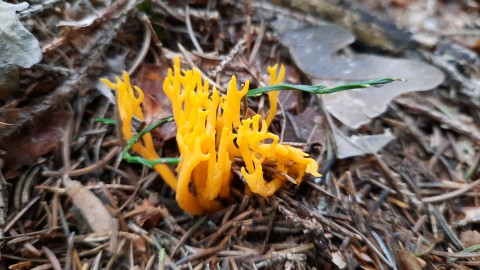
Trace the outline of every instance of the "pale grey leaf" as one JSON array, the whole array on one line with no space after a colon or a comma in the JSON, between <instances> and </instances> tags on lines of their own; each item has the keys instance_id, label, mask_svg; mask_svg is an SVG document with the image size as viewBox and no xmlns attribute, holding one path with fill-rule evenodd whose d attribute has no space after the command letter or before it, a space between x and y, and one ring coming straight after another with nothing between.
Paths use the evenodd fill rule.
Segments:
<instances>
[{"instance_id":1,"label":"pale grey leaf","mask_svg":"<svg viewBox=\"0 0 480 270\"><path fill-rule=\"evenodd\" d=\"M303 27L283 33L281 39L282 43L289 48L290 53L296 64L303 72L311 77L314 84L325 84L329 86L358 81L369 80L391 77L406 79L408 82L395 82L379 88L360 89L326 95L321 95L327 110L343 123L355 129L370 122L374 118L385 111L389 102L395 97L407 92L429 90L439 85L444 79L443 73L437 68L422 62L411 60L394 58L363 54L348 56L337 55L338 50L352 43L354 39L350 33L336 25L320 25Z\"/></svg>"},{"instance_id":2,"label":"pale grey leaf","mask_svg":"<svg viewBox=\"0 0 480 270\"><path fill-rule=\"evenodd\" d=\"M367 154L372 154L377 152L395 138L388 128L383 134L367 135L354 135L349 137L344 134L337 128L332 127L335 139L335 143L337 147L337 157L341 159L357 156L361 156Z\"/></svg>"}]
</instances>

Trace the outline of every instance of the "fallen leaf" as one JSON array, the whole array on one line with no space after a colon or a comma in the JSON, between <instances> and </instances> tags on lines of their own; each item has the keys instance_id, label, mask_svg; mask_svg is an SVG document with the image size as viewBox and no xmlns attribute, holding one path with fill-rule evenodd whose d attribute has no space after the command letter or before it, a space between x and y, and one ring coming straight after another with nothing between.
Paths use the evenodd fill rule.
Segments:
<instances>
[{"instance_id":1,"label":"fallen leaf","mask_svg":"<svg viewBox=\"0 0 480 270\"><path fill-rule=\"evenodd\" d=\"M463 231L460 236L460 239L465 247L468 248L468 247L480 244L480 233L476 230L466 230L468 231Z\"/></svg>"},{"instance_id":2,"label":"fallen leaf","mask_svg":"<svg viewBox=\"0 0 480 270\"><path fill-rule=\"evenodd\" d=\"M360 136L356 135L348 136L341 131L335 124L329 121L332 129L335 140L335 143L337 147L337 157L340 159L368 154L372 154L377 152L395 138L388 128L383 134L369 135L362 135Z\"/></svg>"},{"instance_id":3,"label":"fallen leaf","mask_svg":"<svg viewBox=\"0 0 480 270\"><path fill-rule=\"evenodd\" d=\"M7 8L12 10L16 12L19 12L24 10L28 8L29 6L30 5L26 2L22 2L17 4L8 3L3 1L0 1L0 9L3 8Z\"/></svg>"},{"instance_id":4,"label":"fallen leaf","mask_svg":"<svg viewBox=\"0 0 480 270\"><path fill-rule=\"evenodd\" d=\"M278 103L281 104L282 108L286 111L294 110L297 107L298 103L298 92L292 91L279 91L278 99Z\"/></svg>"},{"instance_id":5,"label":"fallen leaf","mask_svg":"<svg viewBox=\"0 0 480 270\"><path fill-rule=\"evenodd\" d=\"M354 36L339 26L333 25L320 25L316 26L305 26L281 33L281 41L289 50L292 57L297 65L303 72L311 77L313 84L320 84L330 86L357 81L369 80L387 77L405 78L407 82L393 82L380 88L358 89L321 96L326 109L339 120L346 125L355 129L370 122L372 118L376 117L385 111L389 102L395 97L405 92L429 90L439 85L444 80L444 75L439 69L422 62L404 59L399 59L363 54L343 56L339 55L337 51L354 42Z\"/></svg>"},{"instance_id":6,"label":"fallen leaf","mask_svg":"<svg viewBox=\"0 0 480 270\"><path fill-rule=\"evenodd\" d=\"M323 141L326 137L324 130L320 128L318 124L321 120L321 118L316 110L311 106L309 106L301 113L295 116L294 117L296 125L295 131L297 136L302 142L306 142L309 144L319 143Z\"/></svg>"},{"instance_id":7,"label":"fallen leaf","mask_svg":"<svg viewBox=\"0 0 480 270\"><path fill-rule=\"evenodd\" d=\"M399 269L406 270L419 270L423 269L424 265L422 265L421 260L425 265L425 262L419 258L409 251L404 249L400 249L395 251L395 255L399 268Z\"/></svg>"},{"instance_id":8,"label":"fallen leaf","mask_svg":"<svg viewBox=\"0 0 480 270\"><path fill-rule=\"evenodd\" d=\"M103 203L94 193L85 187L79 182L65 177L63 180L63 184L65 185L66 193L70 198L72 200L72 204L80 210L80 212L87 222L90 228L94 232L99 232L112 231L113 227L112 220L112 216Z\"/></svg>"},{"instance_id":9,"label":"fallen leaf","mask_svg":"<svg viewBox=\"0 0 480 270\"><path fill-rule=\"evenodd\" d=\"M0 154L0 158L4 159L6 168L11 171L16 170L25 165L32 164L36 158L49 152L56 146L63 137L71 113L67 111L50 111L38 117L37 117L35 121L23 128L18 132L4 139L0 143L0 149L4 150L7 153L4 155ZM14 116L21 111L17 109L8 112ZM3 118L3 112L0 112L0 118L4 119L10 117L9 114Z\"/></svg>"},{"instance_id":10,"label":"fallen leaf","mask_svg":"<svg viewBox=\"0 0 480 270\"><path fill-rule=\"evenodd\" d=\"M145 119L144 120L148 125L152 124L161 119L173 115L172 106L170 100L163 91L163 82L167 74L168 66L147 65L143 65L135 81L137 86L141 88L144 93L143 110ZM156 144L160 146L166 141L176 137L177 130L174 122L168 122L151 132Z\"/></svg>"},{"instance_id":11,"label":"fallen leaf","mask_svg":"<svg viewBox=\"0 0 480 270\"><path fill-rule=\"evenodd\" d=\"M135 210L141 212L137 215L135 215L134 219L136 223L140 226L145 229L148 229L154 227L159 224L162 218L159 211L155 205L147 199L146 199L142 201L142 204L136 204L135 206Z\"/></svg>"}]
</instances>

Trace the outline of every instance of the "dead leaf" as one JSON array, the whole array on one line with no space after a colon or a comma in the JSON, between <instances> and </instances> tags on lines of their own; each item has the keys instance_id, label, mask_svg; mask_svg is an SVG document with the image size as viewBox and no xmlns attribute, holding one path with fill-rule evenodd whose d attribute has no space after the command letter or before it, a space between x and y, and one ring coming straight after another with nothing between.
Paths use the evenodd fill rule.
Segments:
<instances>
[{"instance_id":1,"label":"dead leaf","mask_svg":"<svg viewBox=\"0 0 480 270\"><path fill-rule=\"evenodd\" d=\"M143 110L145 119L143 120L149 125L161 119L173 115L172 106L170 100L163 91L163 82L167 74L168 66L143 65L136 79L136 85L142 89L144 93ZM156 144L161 145L166 141L176 137L177 130L174 122L168 122L163 125L152 132L152 136L154 137Z\"/></svg>"},{"instance_id":2,"label":"dead leaf","mask_svg":"<svg viewBox=\"0 0 480 270\"><path fill-rule=\"evenodd\" d=\"M80 212L87 222L90 228L94 232L99 232L112 231L113 227L112 220L112 216L103 203L93 192L86 188L79 182L65 177L63 180L66 190L66 194L71 198L72 204L80 210Z\"/></svg>"},{"instance_id":3,"label":"dead leaf","mask_svg":"<svg viewBox=\"0 0 480 270\"><path fill-rule=\"evenodd\" d=\"M464 246L467 248L471 246L477 245L480 244L480 233L476 230L466 230L468 231L463 231L460 236L460 238Z\"/></svg>"},{"instance_id":4,"label":"dead leaf","mask_svg":"<svg viewBox=\"0 0 480 270\"><path fill-rule=\"evenodd\" d=\"M64 131L70 117L71 113L67 111L49 111L41 116L37 117L35 121L29 125L23 128L18 132L6 138L0 142L0 149L5 150L6 154L4 155L0 154L0 158L4 159L6 168L11 171L16 170L25 165L32 164L36 158L49 152L57 145L64 135ZM20 111L17 109L11 111L12 115L6 112L5 118L13 117ZM2 119L5 119L2 112L0 115ZM8 123L9 120L1 120Z\"/></svg>"},{"instance_id":5,"label":"dead leaf","mask_svg":"<svg viewBox=\"0 0 480 270\"><path fill-rule=\"evenodd\" d=\"M281 33L281 42L288 47L291 55L297 65L301 70L312 78L312 83L331 86L350 82L392 77L406 79L408 82L394 82L380 88L358 89L321 96L326 109L340 121L350 127L355 129L370 122L374 118L385 111L389 102L395 97L405 92L429 90L439 85L444 79L443 73L438 69L430 65L417 61L362 54L345 56L338 55L337 51L352 43L355 39L349 32L336 25L320 25L316 26L306 26Z\"/></svg>"},{"instance_id":6,"label":"dead leaf","mask_svg":"<svg viewBox=\"0 0 480 270\"><path fill-rule=\"evenodd\" d=\"M295 131L298 138L303 142L307 142L308 144L319 143L323 141L326 137L324 130L317 124L322 120L318 113L315 109L311 106L306 108L303 112L295 116L294 117L296 125ZM287 92L292 92L291 90Z\"/></svg>"},{"instance_id":7,"label":"dead leaf","mask_svg":"<svg viewBox=\"0 0 480 270\"><path fill-rule=\"evenodd\" d=\"M142 201L142 204L136 204L135 206L135 210L140 212L139 214L134 217L135 222L140 226L145 229L148 229L158 225L162 218L159 211L155 205L147 199L146 199Z\"/></svg>"},{"instance_id":8,"label":"dead leaf","mask_svg":"<svg viewBox=\"0 0 480 270\"><path fill-rule=\"evenodd\" d=\"M294 91L279 91L278 99L278 103L282 105L282 107L285 111L289 111L294 109L297 107L298 103L298 93Z\"/></svg>"},{"instance_id":9,"label":"dead leaf","mask_svg":"<svg viewBox=\"0 0 480 270\"><path fill-rule=\"evenodd\" d=\"M406 270L421 270L425 266L425 262L419 258L409 251L404 249L400 249L395 251L395 255L399 268L399 269ZM421 260L423 262L423 266L421 262Z\"/></svg>"},{"instance_id":10,"label":"dead leaf","mask_svg":"<svg viewBox=\"0 0 480 270\"><path fill-rule=\"evenodd\" d=\"M335 140L337 156L337 158L341 159L350 157L359 156L366 154L372 154L377 152L395 138L388 128L386 129L383 134L367 135L356 135L348 136L337 127L329 116L329 124L332 129Z\"/></svg>"}]
</instances>

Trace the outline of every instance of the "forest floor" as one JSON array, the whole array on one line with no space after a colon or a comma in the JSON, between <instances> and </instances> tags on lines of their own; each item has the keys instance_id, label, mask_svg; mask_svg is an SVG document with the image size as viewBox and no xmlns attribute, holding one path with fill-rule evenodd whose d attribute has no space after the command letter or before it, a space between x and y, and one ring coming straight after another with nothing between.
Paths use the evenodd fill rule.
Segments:
<instances>
[{"instance_id":1,"label":"forest floor","mask_svg":"<svg viewBox=\"0 0 480 270\"><path fill-rule=\"evenodd\" d=\"M399 53L377 48L373 38L361 39L362 29L348 28L358 38L337 47L347 35L338 29L310 43L288 38L287 32L299 25L323 25L324 15L302 11L305 7L259 1L193 1L129 0L114 1L46 0L16 13L23 25L38 39L43 56L40 63L19 70L18 85L0 100L0 208L1 242L0 269L476 269L480 264L480 127L480 60L480 3L476 1L431 0L339 1L354 13L368 14L379 20L366 23L383 26L387 20L415 36L407 42L424 45L421 53L414 47ZM367 80L390 76L408 80L370 90L361 88L362 98L347 94L339 101L296 91L281 91L279 98L279 109L270 128L282 141L301 148L317 161L322 177L305 176L300 186L289 182L271 197L264 197L247 192L239 168L245 163L235 160L231 194L221 210L202 216L191 216L179 207L174 192L153 169L122 160L122 136L114 126L94 121L97 117L116 119L114 95L99 79L113 79L125 70L145 93L145 126L171 114L170 102L162 91L163 81L176 55L180 57L182 68L198 68L220 91L225 89L233 74L240 85L249 79L251 88L268 85L267 66L279 63L286 67L285 82L293 84L325 84L329 86L349 82L350 78L339 79L327 72L335 69L333 60L313 53L301 62L302 52L294 52L293 42L304 44L301 50L308 51L333 46L329 54L350 57L366 54L391 58L377 62L364 62L352 69L352 80ZM176 127L171 123L153 132L155 146L162 157L177 157ZM250 109L264 115L270 105L266 96L248 99ZM360 99L364 109L385 107L363 122L353 119ZM440 42L467 54L457 55L438 51ZM375 70L368 79L358 75L361 70ZM382 89L399 93L389 98L380 95ZM392 57L409 61L386 66ZM359 147L354 138L367 139L367 147Z\"/></svg>"}]
</instances>

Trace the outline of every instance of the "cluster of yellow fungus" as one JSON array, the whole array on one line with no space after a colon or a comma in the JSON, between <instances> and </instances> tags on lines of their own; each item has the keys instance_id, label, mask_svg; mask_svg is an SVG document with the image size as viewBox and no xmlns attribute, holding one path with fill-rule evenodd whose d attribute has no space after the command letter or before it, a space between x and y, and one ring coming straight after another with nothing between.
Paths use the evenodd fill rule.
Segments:
<instances>
[{"instance_id":1,"label":"cluster of yellow fungus","mask_svg":"<svg viewBox=\"0 0 480 270\"><path fill-rule=\"evenodd\" d=\"M275 192L289 179L299 184L306 172L318 177L318 164L304 152L288 145L279 144L279 137L267 131L276 113L278 91L268 92L270 110L264 120L259 114L243 119L241 113L241 102L249 88L248 80L241 90L237 89L235 75L230 81L226 95L220 94L214 86L211 90L207 80L202 80L200 72L195 69L181 71L178 56L174 61L174 69L170 69L164 82L163 89L172 102L173 113L178 132L176 137L180 153L181 160L176 169L177 173L176 179L166 165L156 165L155 169L176 192L176 198L180 206L186 211L194 215L215 211L222 207L218 198L227 199L230 195L230 185L233 177L232 170L232 163L237 162L241 167L241 173L249 190L263 196L270 196ZM123 125L123 132L126 139L132 138L131 121L133 116L143 119L140 106L143 96L139 87L131 87L128 76L124 75L123 82L118 77L116 84L103 80L109 87L117 90L117 104ZM149 134L132 148L141 156L149 160L158 158ZM277 66L269 68L271 85L279 83L283 80L285 68L281 67L277 77ZM267 175L269 180L264 180Z\"/></svg>"}]
</instances>

